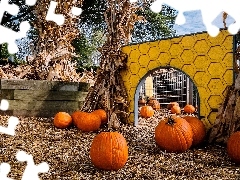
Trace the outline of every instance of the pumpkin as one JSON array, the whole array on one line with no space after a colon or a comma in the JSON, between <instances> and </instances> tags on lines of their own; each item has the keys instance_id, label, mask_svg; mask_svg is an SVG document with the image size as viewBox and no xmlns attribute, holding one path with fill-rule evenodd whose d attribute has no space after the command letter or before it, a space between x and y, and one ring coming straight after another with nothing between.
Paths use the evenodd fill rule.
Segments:
<instances>
[{"instance_id":1,"label":"pumpkin","mask_svg":"<svg viewBox=\"0 0 240 180\"><path fill-rule=\"evenodd\" d=\"M149 106L153 106L151 107L155 110L160 110L160 103L157 101L159 100L157 100L153 97L151 97L148 102L147 105Z\"/></svg>"},{"instance_id":2,"label":"pumpkin","mask_svg":"<svg viewBox=\"0 0 240 180\"><path fill-rule=\"evenodd\" d=\"M63 129L64 128L65 128L69 127L72 123L72 118L68 113L64 112L59 112L54 116L54 120L53 122L55 127Z\"/></svg>"},{"instance_id":3,"label":"pumpkin","mask_svg":"<svg viewBox=\"0 0 240 180\"><path fill-rule=\"evenodd\" d=\"M140 98L138 102L138 104L141 108L141 106L145 106L146 104L146 103L145 99L141 98Z\"/></svg>"},{"instance_id":4,"label":"pumpkin","mask_svg":"<svg viewBox=\"0 0 240 180\"><path fill-rule=\"evenodd\" d=\"M107 113L105 110L101 109L98 109L92 112L93 113L99 116L101 120L101 124L106 124L108 122Z\"/></svg>"},{"instance_id":5,"label":"pumpkin","mask_svg":"<svg viewBox=\"0 0 240 180\"><path fill-rule=\"evenodd\" d=\"M73 121L73 123L76 127L77 126L77 122L80 118L78 117L84 116L84 113L87 113L79 110L78 110L74 112L73 112L71 116Z\"/></svg>"},{"instance_id":6,"label":"pumpkin","mask_svg":"<svg viewBox=\"0 0 240 180\"><path fill-rule=\"evenodd\" d=\"M231 159L234 162L238 164L240 164L240 131L237 131L230 135L230 136L227 142L227 151L228 155Z\"/></svg>"},{"instance_id":7,"label":"pumpkin","mask_svg":"<svg viewBox=\"0 0 240 180\"><path fill-rule=\"evenodd\" d=\"M155 131L155 139L156 143L160 148L161 149L166 151L167 152L179 152L177 153L183 152L190 148L192 144L193 138L193 132L191 127L189 123L184 119L180 117L176 116L169 116L160 121L158 125L156 126Z\"/></svg>"},{"instance_id":8,"label":"pumpkin","mask_svg":"<svg viewBox=\"0 0 240 180\"><path fill-rule=\"evenodd\" d=\"M196 146L201 144L204 140L206 135L206 130L205 126L202 121L197 118L198 117L190 116L187 116L183 117L190 125L193 131L193 141L192 146Z\"/></svg>"},{"instance_id":9,"label":"pumpkin","mask_svg":"<svg viewBox=\"0 0 240 180\"><path fill-rule=\"evenodd\" d=\"M154 115L154 111L152 107L147 105L146 106L142 106L140 112L141 116L144 118L148 118L153 116Z\"/></svg>"},{"instance_id":10,"label":"pumpkin","mask_svg":"<svg viewBox=\"0 0 240 180\"><path fill-rule=\"evenodd\" d=\"M167 109L170 110L172 110L170 109L174 106L178 106L180 105L176 102L171 102L167 105Z\"/></svg>"},{"instance_id":11,"label":"pumpkin","mask_svg":"<svg viewBox=\"0 0 240 180\"><path fill-rule=\"evenodd\" d=\"M178 106L172 106L171 109L171 113L174 114L178 114L176 115L181 114L181 108Z\"/></svg>"},{"instance_id":12,"label":"pumpkin","mask_svg":"<svg viewBox=\"0 0 240 180\"><path fill-rule=\"evenodd\" d=\"M127 161L128 159L128 146L126 141L124 137L120 133L116 132L101 132L101 133L94 137L90 149L90 155L91 161L95 167L105 170L117 170L123 167Z\"/></svg>"},{"instance_id":13,"label":"pumpkin","mask_svg":"<svg viewBox=\"0 0 240 180\"><path fill-rule=\"evenodd\" d=\"M191 114L195 112L195 107L193 105L187 104L184 108L184 112L186 113L190 113Z\"/></svg>"},{"instance_id":14,"label":"pumpkin","mask_svg":"<svg viewBox=\"0 0 240 180\"><path fill-rule=\"evenodd\" d=\"M101 124L101 118L97 115L93 113L90 113L78 111L72 114L74 121L73 121L75 126L79 129L86 132L93 131L95 131L99 129Z\"/></svg>"}]
</instances>

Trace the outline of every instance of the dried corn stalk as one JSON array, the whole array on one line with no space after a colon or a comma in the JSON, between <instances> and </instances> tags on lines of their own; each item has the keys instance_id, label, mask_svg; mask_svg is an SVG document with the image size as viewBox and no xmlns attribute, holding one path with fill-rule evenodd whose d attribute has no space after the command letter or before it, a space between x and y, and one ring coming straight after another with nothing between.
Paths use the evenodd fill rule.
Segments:
<instances>
[{"instance_id":1,"label":"dried corn stalk","mask_svg":"<svg viewBox=\"0 0 240 180\"><path fill-rule=\"evenodd\" d=\"M225 12L223 12L223 16L222 14L224 28L228 27L226 25L226 21L228 14Z\"/></svg>"},{"instance_id":2,"label":"dried corn stalk","mask_svg":"<svg viewBox=\"0 0 240 180\"><path fill-rule=\"evenodd\" d=\"M105 18L107 25L107 41L100 50L101 54L101 58L100 67L97 73L97 79L94 85L89 92L89 93L81 110L90 112L98 108L103 108L108 112L109 128L118 128L118 121L126 122L128 117L127 109L128 109L127 93L121 76L120 74L120 70L126 67L127 56L121 51L121 47L129 42L134 23L139 20L143 20L143 17L138 17L135 13L139 8L136 4L130 3L129 0L107 0L108 8L105 13Z\"/></svg>"}]
</instances>

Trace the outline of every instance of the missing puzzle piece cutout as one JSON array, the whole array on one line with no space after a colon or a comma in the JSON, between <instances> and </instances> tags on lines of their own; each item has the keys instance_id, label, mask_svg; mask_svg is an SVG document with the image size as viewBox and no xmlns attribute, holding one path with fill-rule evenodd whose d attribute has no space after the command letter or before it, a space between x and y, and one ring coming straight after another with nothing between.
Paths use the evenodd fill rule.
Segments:
<instances>
[{"instance_id":1,"label":"missing puzzle piece cutout","mask_svg":"<svg viewBox=\"0 0 240 180\"><path fill-rule=\"evenodd\" d=\"M43 162L37 165L34 164L33 156L32 155L28 155L27 153L23 151L19 151L18 153L17 151L16 157L18 161L22 162L26 161L27 163L27 165L24 172L21 180L40 180L38 174L39 173L45 173L49 171L49 165L45 162Z\"/></svg>"},{"instance_id":2,"label":"missing puzzle piece cutout","mask_svg":"<svg viewBox=\"0 0 240 180\"><path fill-rule=\"evenodd\" d=\"M235 19L235 23L231 24L228 28L229 33L234 34L236 34L240 28L240 12L236 7L240 7L240 1L238 0L211 0L211 2L204 0L192 1L194 0L178 0L180 1L172 0L155 0L150 7L151 10L156 13L160 12L162 8L162 5L165 4L169 6L178 11L178 14L175 21L176 24L180 25L184 24L186 20L183 14L184 12L188 11L201 10L202 18L202 20L205 26L207 31L210 36L215 37L217 36L219 32L219 28L216 26L212 24L212 23L218 15L224 12L228 13L231 17ZM137 0L131 0L131 2L137 2Z\"/></svg>"},{"instance_id":3,"label":"missing puzzle piece cutout","mask_svg":"<svg viewBox=\"0 0 240 180\"><path fill-rule=\"evenodd\" d=\"M0 5L0 22L2 21L2 17L3 17L5 11L6 11L10 14L13 15L17 15L19 11L19 7L17 5L13 4L9 4L8 0L1 0Z\"/></svg>"},{"instance_id":4,"label":"missing puzzle piece cutout","mask_svg":"<svg viewBox=\"0 0 240 180\"><path fill-rule=\"evenodd\" d=\"M9 174L11 166L10 168L10 165L7 163L1 163L0 166L0 180L14 180L6 176Z\"/></svg>"},{"instance_id":5,"label":"missing puzzle piece cutout","mask_svg":"<svg viewBox=\"0 0 240 180\"><path fill-rule=\"evenodd\" d=\"M17 125L18 123L19 125L19 119L17 117L11 116L8 120L8 127L4 127L0 126L0 132L6 134L14 136L15 134L15 129ZM0 106L0 110L5 111L9 108L9 102L7 100L3 99L2 98Z\"/></svg>"},{"instance_id":6,"label":"missing puzzle piece cutout","mask_svg":"<svg viewBox=\"0 0 240 180\"><path fill-rule=\"evenodd\" d=\"M55 14L55 10L57 6L58 2L52 1L51 0L50 5L47 13L46 20L49 21L53 21L57 23L57 25L63 25L65 20L65 17L61 14ZM71 9L71 13L76 16L78 16L82 13L82 9L77 7L74 7Z\"/></svg>"},{"instance_id":7,"label":"missing puzzle piece cutout","mask_svg":"<svg viewBox=\"0 0 240 180\"><path fill-rule=\"evenodd\" d=\"M27 21L20 23L20 31L18 32L13 31L13 30L8 28L1 25L0 26L0 44L4 43L8 43L8 52L11 54L17 53L18 52L18 48L16 43L15 41L24 37L26 37L26 34L29 29L30 31L30 26L28 22ZM19 7L17 5L13 4L9 4L9 1L7 0L1 0L0 3L0 23L1 21L5 11L12 15L17 15L19 11ZM26 4L30 6L36 5L35 4L37 0L26 0Z\"/></svg>"},{"instance_id":8,"label":"missing puzzle piece cutout","mask_svg":"<svg viewBox=\"0 0 240 180\"><path fill-rule=\"evenodd\" d=\"M21 180L40 180L38 173L44 173L49 171L49 165L45 162L38 164L40 165L35 165L33 159L32 155L28 155L26 152L22 151L18 151L16 155L17 160L21 162L27 162L27 165L23 173ZM12 179L7 177L11 169L10 165L7 163L1 163L0 166L0 180L14 180Z\"/></svg>"},{"instance_id":9,"label":"missing puzzle piece cutout","mask_svg":"<svg viewBox=\"0 0 240 180\"><path fill-rule=\"evenodd\" d=\"M1 25L0 26L0 44L4 43L8 43L8 52L11 54L17 53L18 51L18 47L15 41L18 39L20 39L26 37L28 29L29 31L30 29L30 24L26 21L25 21L20 24L20 31L18 32L16 32L11 29L5 27Z\"/></svg>"},{"instance_id":10,"label":"missing puzzle piece cutout","mask_svg":"<svg viewBox=\"0 0 240 180\"><path fill-rule=\"evenodd\" d=\"M19 119L17 117L11 116L8 120L8 127L6 127L0 126L0 132L6 134L14 136L15 134L15 129L16 127L19 123Z\"/></svg>"}]
</instances>

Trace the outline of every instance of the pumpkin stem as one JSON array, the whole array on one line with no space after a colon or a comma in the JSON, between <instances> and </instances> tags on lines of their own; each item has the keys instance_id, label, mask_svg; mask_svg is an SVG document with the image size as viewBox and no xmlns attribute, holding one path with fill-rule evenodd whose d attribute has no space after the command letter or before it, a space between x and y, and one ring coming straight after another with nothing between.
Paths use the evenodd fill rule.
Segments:
<instances>
[{"instance_id":1,"label":"pumpkin stem","mask_svg":"<svg viewBox=\"0 0 240 180\"><path fill-rule=\"evenodd\" d=\"M173 125L175 122L174 118L171 116L170 117L169 115L168 120L166 124Z\"/></svg>"}]
</instances>

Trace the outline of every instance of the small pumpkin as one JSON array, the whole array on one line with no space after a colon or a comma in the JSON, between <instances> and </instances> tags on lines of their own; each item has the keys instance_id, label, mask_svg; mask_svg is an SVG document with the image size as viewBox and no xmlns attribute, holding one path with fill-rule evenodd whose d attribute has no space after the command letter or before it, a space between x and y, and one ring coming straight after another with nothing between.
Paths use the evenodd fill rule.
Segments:
<instances>
[{"instance_id":1,"label":"small pumpkin","mask_svg":"<svg viewBox=\"0 0 240 180\"><path fill-rule=\"evenodd\" d=\"M171 109L171 113L173 114L177 114L177 115L181 114L181 108L178 106L172 106Z\"/></svg>"},{"instance_id":2,"label":"small pumpkin","mask_svg":"<svg viewBox=\"0 0 240 180\"><path fill-rule=\"evenodd\" d=\"M170 110L172 110L170 109L174 106L178 106L180 105L176 102L171 102L167 105L167 109Z\"/></svg>"},{"instance_id":3,"label":"small pumpkin","mask_svg":"<svg viewBox=\"0 0 240 180\"><path fill-rule=\"evenodd\" d=\"M55 127L63 129L64 128L65 128L69 127L72 123L72 117L66 112L59 112L54 116L54 120L53 122Z\"/></svg>"},{"instance_id":4,"label":"small pumpkin","mask_svg":"<svg viewBox=\"0 0 240 180\"><path fill-rule=\"evenodd\" d=\"M101 118L97 115L93 113L90 113L78 111L76 112L74 112L72 116L74 119L74 125L79 129L86 132L93 131L95 131L99 129L101 124Z\"/></svg>"},{"instance_id":5,"label":"small pumpkin","mask_svg":"<svg viewBox=\"0 0 240 180\"><path fill-rule=\"evenodd\" d=\"M122 134L121 134L117 132L101 132L101 133L94 137L90 149L90 155L91 161L95 167L105 170L116 170L120 169L124 166L128 159L128 146L126 141Z\"/></svg>"},{"instance_id":6,"label":"small pumpkin","mask_svg":"<svg viewBox=\"0 0 240 180\"><path fill-rule=\"evenodd\" d=\"M192 144L193 138L193 132L191 127L189 123L184 119L180 117L176 116L169 116L159 122L155 129L155 139L156 143L162 150L166 150L166 152L183 152L190 148Z\"/></svg>"},{"instance_id":7,"label":"small pumpkin","mask_svg":"<svg viewBox=\"0 0 240 180\"><path fill-rule=\"evenodd\" d=\"M151 107L155 110L160 110L160 103L157 101L159 100L157 100L153 97L151 97L148 102L147 105L149 106L153 106Z\"/></svg>"},{"instance_id":8,"label":"small pumpkin","mask_svg":"<svg viewBox=\"0 0 240 180\"><path fill-rule=\"evenodd\" d=\"M184 108L184 112L187 113L191 114L195 112L195 107L193 105L187 104Z\"/></svg>"},{"instance_id":9,"label":"small pumpkin","mask_svg":"<svg viewBox=\"0 0 240 180\"><path fill-rule=\"evenodd\" d=\"M240 131L237 131L230 135L230 136L227 142L227 151L228 155L231 159L234 162L238 164L240 164Z\"/></svg>"},{"instance_id":10,"label":"small pumpkin","mask_svg":"<svg viewBox=\"0 0 240 180\"><path fill-rule=\"evenodd\" d=\"M204 140L206 135L206 130L205 126L201 120L196 117L192 116L186 116L184 117L183 117L190 125L193 131L193 141L192 146L196 146L201 144Z\"/></svg>"},{"instance_id":11,"label":"small pumpkin","mask_svg":"<svg viewBox=\"0 0 240 180\"><path fill-rule=\"evenodd\" d=\"M141 116L144 118L148 118L153 116L154 115L154 111L152 107L147 105L146 106L142 106L140 112Z\"/></svg>"},{"instance_id":12,"label":"small pumpkin","mask_svg":"<svg viewBox=\"0 0 240 180\"><path fill-rule=\"evenodd\" d=\"M98 109L92 112L93 113L99 116L101 120L101 124L106 124L108 122L107 113L105 110L101 109Z\"/></svg>"},{"instance_id":13,"label":"small pumpkin","mask_svg":"<svg viewBox=\"0 0 240 180\"><path fill-rule=\"evenodd\" d=\"M146 100L145 99L141 97L138 101L139 108L140 107L147 105L146 104Z\"/></svg>"}]
</instances>

